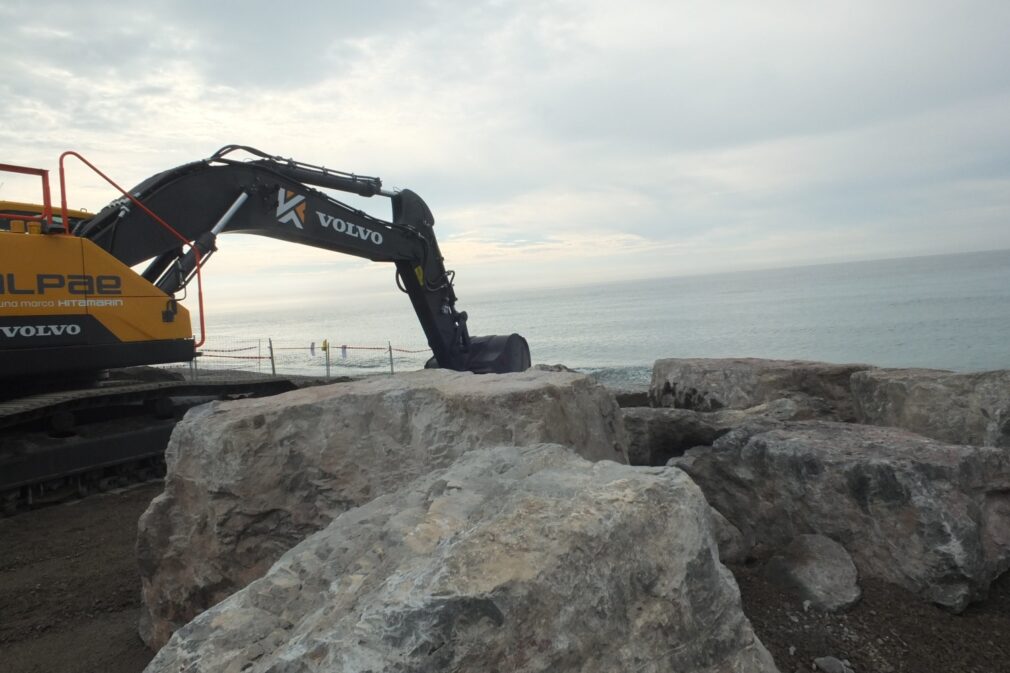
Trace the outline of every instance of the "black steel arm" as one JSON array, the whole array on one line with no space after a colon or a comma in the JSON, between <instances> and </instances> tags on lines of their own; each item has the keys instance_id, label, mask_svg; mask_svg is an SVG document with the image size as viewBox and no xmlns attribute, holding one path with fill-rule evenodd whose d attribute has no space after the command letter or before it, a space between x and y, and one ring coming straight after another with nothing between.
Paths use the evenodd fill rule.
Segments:
<instances>
[{"instance_id":1,"label":"black steel arm","mask_svg":"<svg viewBox=\"0 0 1010 673\"><path fill-rule=\"evenodd\" d=\"M196 270L214 252L216 235L223 232L251 233L395 264L398 284L408 294L439 366L458 370L485 371L520 371L529 367L529 350L521 335L469 338L466 313L456 311L451 271L447 271L433 231L434 219L426 203L411 190L386 191L378 178L354 175L264 154L252 148L228 145L207 160L191 163L155 175L131 190L132 194L186 238L192 248L186 252L178 238L124 198L113 202L94 217L79 224L73 233L88 238L130 267L150 259L143 277L170 294L182 289ZM392 200L392 221L378 219L334 199L309 185L369 196L380 195ZM238 149L257 157L250 161L238 161L227 156Z\"/></svg>"}]
</instances>

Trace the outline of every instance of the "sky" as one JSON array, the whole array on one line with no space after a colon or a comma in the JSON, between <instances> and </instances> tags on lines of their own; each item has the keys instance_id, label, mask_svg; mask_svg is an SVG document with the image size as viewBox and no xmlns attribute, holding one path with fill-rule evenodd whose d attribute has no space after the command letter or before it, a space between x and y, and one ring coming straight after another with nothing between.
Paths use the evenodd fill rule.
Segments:
<instances>
[{"instance_id":1,"label":"sky","mask_svg":"<svg viewBox=\"0 0 1010 673\"><path fill-rule=\"evenodd\" d=\"M387 187L412 188L431 206L447 267L456 270L457 295L830 262L1010 248L1010 2L972 1L736 2L549 0L503 2L221 2L5 0L0 9L7 47L0 51L0 162L55 169L62 150L77 150L125 186L233 143L349 172L380 176ZM203 277L208 303L224 310L314 301L313 297L394 292L392 267L287 243L235 235L223 238ZM96 211L117 196L78 165L69 167L69 205ZM38 201L38 181L0 174L0 199ZM353 204L388 220L388 201L380 198Z\"/></svg>"}]
</instances>

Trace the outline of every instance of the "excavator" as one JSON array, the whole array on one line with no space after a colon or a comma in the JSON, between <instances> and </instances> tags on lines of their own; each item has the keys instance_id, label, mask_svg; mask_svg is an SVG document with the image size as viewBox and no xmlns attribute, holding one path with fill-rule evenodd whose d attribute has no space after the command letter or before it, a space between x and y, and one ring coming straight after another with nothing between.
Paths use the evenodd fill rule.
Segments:
<instances>
[{"instance_id":1,"label":"excavator","mask_svg":"<svg viewBox=\"0 0 1010 673\"><path fill-rule=\"evenodd\" d=\"M216 250L216 238L223 233L248 233L394 264L396 284L408 297L433 353L426 366L479 373L521 372L531 366L528 342L518 334L470 337L466 312L457 310L453 271L447 270L434 233L434 217L425 202L414 191L385 189L379 178L348 173L268 154L247 146L227 145L208 158L161 172L125 191L76 152L64 153L60 160L61 208L51 205L47 171L0 163L0 170L42 177L43 204L0 202L0 496L26 490L30 501L33 487L155 454L163 447L174 421L170 396L245 392L268 395L278 391L269 381L207 384L179 381L147 380L114 386L117 372L139 371L150 365L188 362L197 357L203 334L202 292L196 292L200 307L200 338L194 336L190 314L180 298ZM118 189L121 195L96 214L67 209L64 159L77 157ZM322 190L389 199L393 210L390 220L379 219L338 200ZM116 427L124 424L114 410L139 407L153 412L164 423L140 422L140 428L117 436ZM80 429L96 419L114 429L86 438Z\"/></svg>"}]
</instances>

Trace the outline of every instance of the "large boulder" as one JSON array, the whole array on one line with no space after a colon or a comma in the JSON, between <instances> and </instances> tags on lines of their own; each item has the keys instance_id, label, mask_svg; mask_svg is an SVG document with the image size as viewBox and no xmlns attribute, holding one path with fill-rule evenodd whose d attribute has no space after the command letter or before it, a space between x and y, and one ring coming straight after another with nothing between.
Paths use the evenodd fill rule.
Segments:
<instances>
[{"instance_id":1,"label":"large boulder","mask_svg":"<svg viewBox=\"0 0 1010 673\"><path fill-rule=\"evenodd\" d=\"M924 598L959 612L970 601L984 597L992 580L1010 567L1010 452L999 448L949 445L898 429L818 421L779 423L768 421L734 430L717 440L712 448L692 450L671 462L685 469L701 487L712 505L742 532L748 545L784 546L799 534L822 534L842 544L851 554L860 575L879 578L905 587Z\"/></svg>"},{"instance_id":2,"label":"large boulder","mask_svg":"<svg viewBox=\"0 0 1010 673\"><path fill-rule=\"evenodd\" d=\"M940 370L916 369L881 369L860 372L852 376L851 383L857 419L862 423L901 427L926 436L956 444L1010 447L1010 370L963 374Z\"/></svg>"},{"instance_id":3,"label":"large boulder","mask_svg":"<svg viewBox=\"0 0 1010 673\"><path fill-rule=\"evenodd\" d=\"M710 529L709 508L697 487L675 468L638 469L609 462L589 463L564 447L543 445L476 450L459 457L454 464L344 514L282 556L267 574L178 630L147 668L148 673L207 672L280 673L394 671L609 673L616 671L774 672L776 668L743 614L735 581L719 562Z\"/></svg>"},{"instance_id":4,"label":"large boulder","mask_svg":"<svg viewBox=\"0 0 1010 673\"><path fill-rule=\"evenodd\" d=\"M848 378L855 372L871 368L862 364L835 364L816 362L738 358L734 359L663 359L655 361L649 395L652 406L683 408L706 412L724 409L745 409L783 398L793 398L810 407L824 409L819 415L831 414L836 420L849 421L854 419Z\"/></svg>"},{"instance_id":5,"label":"large boulder","mask_svg":"<svg viewBox=\"0 0 1010 673\"><path fill-rule=\"evenodd\" d=\"M628 462L633 465L665 465L670 458L682 455L687 450L697 446L710 445L719 437L733 429L756 419L765 418L783 421L788 420L805 420L833 415L829 410L793 399L781 398L743 410L727 409L710 412L703 412L686 409L659 407L628 408L621 410L628 437Z\"/></svg>"},{"instance_id":6,"label":"large boulder","mask_svg":"<svg viewBox=\"0 0 1010 673\"><path fill-rule=\"evenodd\" d=\"M215 403L192 410L176 427L166 452L168 470L164 491L140 518L138 548L143 602L140 633L151 648L161 647L178 626L264 573L287 550L344 511L395 490L427 471L446 466L467 450L502 444L526 445L549 442L572 446L587 459L626 462L624 431L616 402L608 391L582 374L533 371L518 374L481 376L444 370L427 370L390 377L379 377L331 386L308 388L268 398Z\"/></svg>"}]
</instances>

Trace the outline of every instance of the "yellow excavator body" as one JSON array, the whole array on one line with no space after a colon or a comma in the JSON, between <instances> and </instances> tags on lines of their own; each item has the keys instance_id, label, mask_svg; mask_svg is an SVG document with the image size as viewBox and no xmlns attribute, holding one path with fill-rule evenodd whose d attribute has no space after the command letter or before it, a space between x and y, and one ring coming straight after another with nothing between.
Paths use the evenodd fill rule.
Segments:
<instances>
[{"instance_id":1,"label":"yellow excavator body","mask_svg":"<svg viewBox=\"0 0 1010 673\"><path fill-rule=\"evenodd\" d=\"M184 361L193 359L193 334L188 310L90 240L71 235L41 234L39 223L8 218L8 229L0 231L0 338L3 342L2 378L39 375L51 371L95 371L111 367ZM41 211L36 205L0 204L3 213ZM76 211L73 216L89 214Z\"/></svg>"}]
</instances>

